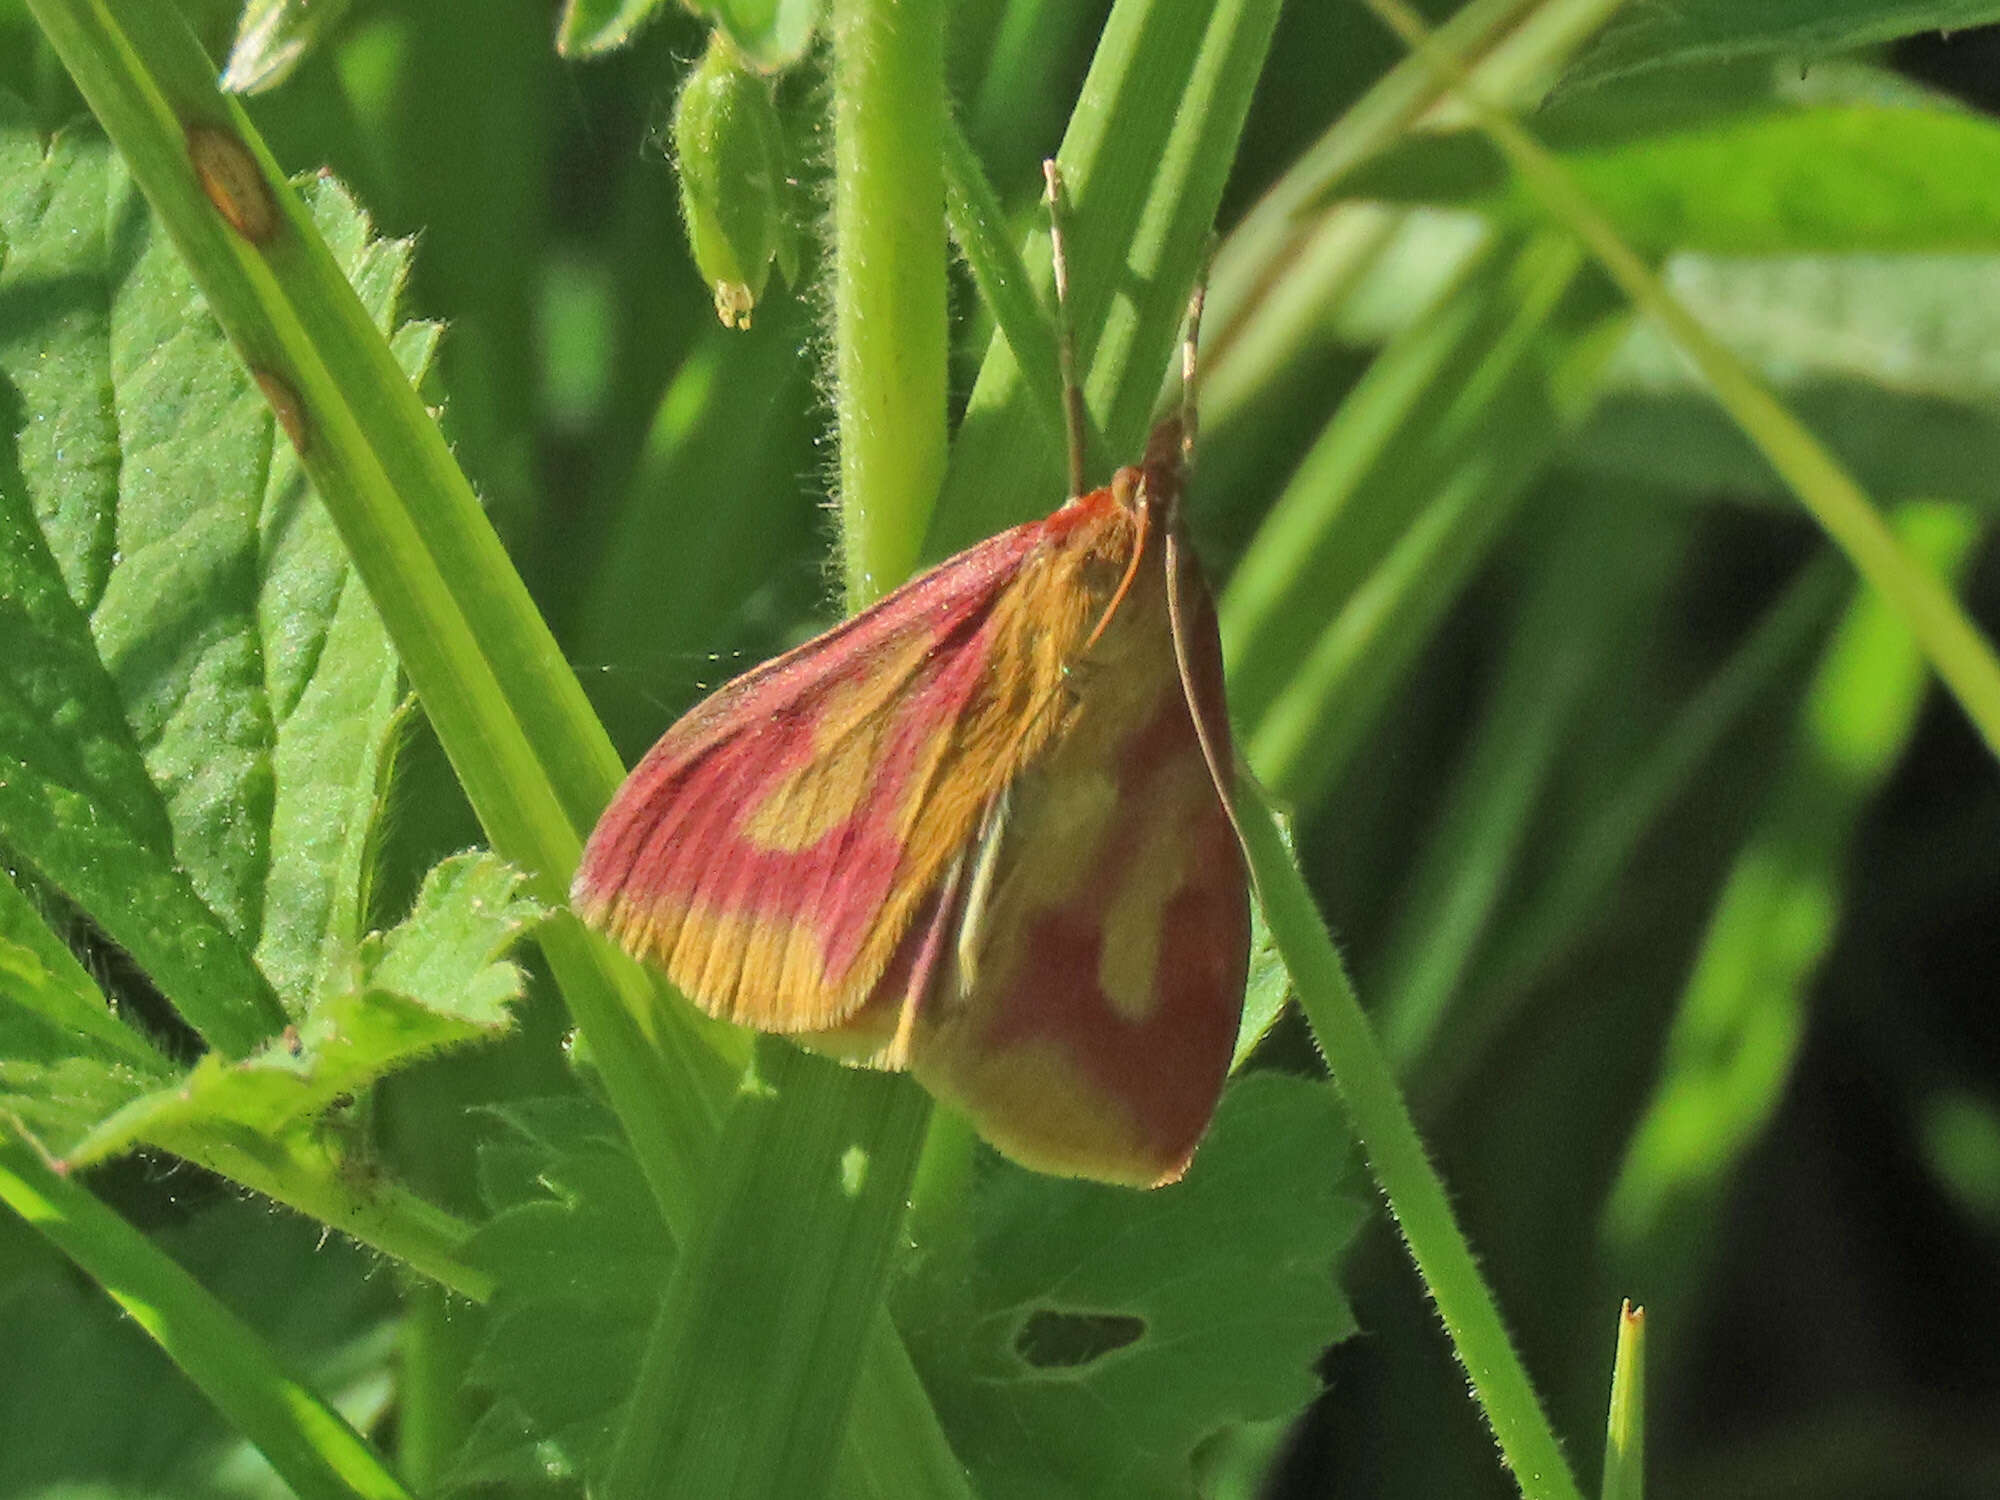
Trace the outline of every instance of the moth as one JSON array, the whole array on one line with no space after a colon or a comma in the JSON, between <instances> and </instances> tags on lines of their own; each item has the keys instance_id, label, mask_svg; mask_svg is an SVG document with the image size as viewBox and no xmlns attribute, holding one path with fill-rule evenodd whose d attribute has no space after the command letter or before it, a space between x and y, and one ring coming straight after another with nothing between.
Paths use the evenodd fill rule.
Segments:
<instances>
[{"instance_id":1,"label":"moth","mask_svg":"<svg viewBox=\"0 0 2000 1500\"><path fill-rule=\"evenodd\" d=\"M713 1014L854 1062L909 1071L1004 1154L1035 1170L1147 1188L1183 1175L1220 1096L1238 1029L1250 943L1247 875L1231 799L1233 768L1215 606L1177 516L1193 434L1193 356L1200 292L1188 316L1182 411L1156 426L1141 460L1082 494L1081 406L1070 371L1058 177L1050 173L1072 492L1059 509L953 556L838 626L723 686L672 726L629 775L590 837L571 893L575 910Z\"/></svg>"}]
</instances>

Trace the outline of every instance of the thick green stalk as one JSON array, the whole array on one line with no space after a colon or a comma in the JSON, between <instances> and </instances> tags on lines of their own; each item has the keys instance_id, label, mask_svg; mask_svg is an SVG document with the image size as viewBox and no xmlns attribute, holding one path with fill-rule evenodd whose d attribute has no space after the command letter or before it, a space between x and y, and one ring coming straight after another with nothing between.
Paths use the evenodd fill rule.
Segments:
<instances>
[{"instance_id":1,"label":"thick green stalk","mask_svg":"<svg viewBox=\"0 0 2000 1500\"><path fill-rule=\"evenodd\" d=\"M834 394L840 441L841 508L846 586L850 607L863 607L907 577L916 564L945 470L948 331L943 169L943 10L940 0L834 0L829 17L833 64L834 159Z\"/></svg>"}]
</instances>

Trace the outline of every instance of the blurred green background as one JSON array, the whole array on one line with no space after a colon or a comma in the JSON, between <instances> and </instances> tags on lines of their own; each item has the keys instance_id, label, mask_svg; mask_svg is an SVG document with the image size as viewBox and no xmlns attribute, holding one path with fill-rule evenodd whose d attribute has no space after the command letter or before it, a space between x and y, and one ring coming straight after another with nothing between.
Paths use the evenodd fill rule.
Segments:
<instances>
[{"instance_id":1,"label":"blurred green background","mask_svg":"<svg viewBox=\"0 0 2000 1500\"><path fill-rule=\"evenodd\" d=\"M1236 324L1231 231L1402 51L1361 6L1296 2L1284 9L1221 213L1211 403L1190 523L1226 602L1237 726L1257 771L1295 814L1300 852L1528 1364L1589 1479L1620 1296L1648 1307L1654 1492L1670 1496L1992 1496L2000 1486L2000 776L1908 642L1669 351L1535 214L1472 135L1438 134L1363 165L1274 272L1281 335ZM410 311L448 325L436 377L450 439L621 748L632 757L702 691L832 617L831 430L811 248L799 288L773 281L748 333L723 330L685 249L665 122L705 30L676 14L598 57L560 57L548 4L362 3L252 114L288 170L332 169L389 234L420 237ZM1627 17L1567 74L1523 81L1528 117L1684 295L1840 453L1991 632L2000 613L1990 531L2000 449L2000 29L1926 30L1953 6L1830 6L1742 5L1754 24L1703 50ZM1327 1354L1328 1392L1296 1428L1270 1437L1272 1495L1477 1496L1512 1492L1391 1229L1375 1222L1339 1270L1363 1331ZM1023 233L1107 8L1093 0L962 0L948 37L957 117ZM359 1255L297 1263L310 1232L207 1195L198 1180L131 1165L107 1187L128 1213L190 1240L195 1260L255 1242L262 1299L351 1331L392 1301ZM65 1418L116 1484L118 1407L157 1388L159 1358L85 1296L24 1307L46 1253L0 1225L0 1305L89 1404ZM439 755L418 746L398 806L402 870L477 837ZM80 108L17 4L0 4L0 78L52 129ZM954 368L962 401L991 327L960 276ZM810 65L778 89L808 180L818 139ZM14 1371L0 1388L0 1436L47 1413ZM1280 1029L1269 1057L1314 1067L1303 1031ZM238 17L211 5L199 17L220 57Z\"/></svg>"}]
</instances>

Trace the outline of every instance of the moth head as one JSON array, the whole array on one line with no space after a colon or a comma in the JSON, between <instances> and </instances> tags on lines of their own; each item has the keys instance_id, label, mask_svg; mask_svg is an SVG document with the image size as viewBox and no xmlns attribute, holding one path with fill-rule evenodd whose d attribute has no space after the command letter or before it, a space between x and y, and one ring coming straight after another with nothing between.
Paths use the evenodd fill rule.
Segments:
<instances>
[{"instance_id":1,"label":"moth head","mask_svg":"<svg viewBox=\"0 0 2000 1500\"><path fill-rule=\"evenodd\" d=\"M1151 523L1171 526L1176 519L1186 459L1185 431L1179 416L1169 416L1154 426L1141 464L1124 466L1113 475L1110 487L1114 500L1122 509Z\"/></svg>"}]
</instances>

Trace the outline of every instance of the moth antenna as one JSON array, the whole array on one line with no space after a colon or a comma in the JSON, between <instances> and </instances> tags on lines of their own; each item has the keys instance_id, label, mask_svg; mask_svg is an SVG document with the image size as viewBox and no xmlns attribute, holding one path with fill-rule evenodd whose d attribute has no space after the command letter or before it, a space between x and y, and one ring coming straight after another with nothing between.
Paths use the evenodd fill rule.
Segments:
<instances>
[{"instance_id":1,"label":"moth antenna","mask_svg":"<svg viewBox=\"0 0 2000 1500\"><path fill-rule=\"evenodd\" d=\"M1059 165L1052 157L1043 163L1050 223L1057 349L1067 453L1069 497L1073 499L1084 493L1085 458L1083 393L1077 379L1074 335L1069 300L1069 278L1067 256L1067 201Z\"/></svg>"},{"instance_id":2,"label":"moth antenna","mask_svg":"<svg viewBox=\"0 0 2000 1500\"><path fill-rule=\"evenodd\" d=\"M1197 411L1198 353L1199 336L1214 248L1214 240L1212 235L1189 300L1182 349L1182 379L1180 420L1183 467L1192 468L1196 443L1198 415Z\"/></svg>"}]
</instances>

